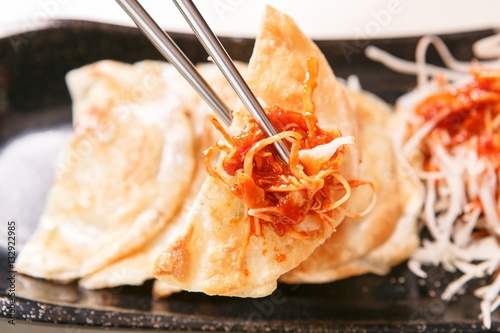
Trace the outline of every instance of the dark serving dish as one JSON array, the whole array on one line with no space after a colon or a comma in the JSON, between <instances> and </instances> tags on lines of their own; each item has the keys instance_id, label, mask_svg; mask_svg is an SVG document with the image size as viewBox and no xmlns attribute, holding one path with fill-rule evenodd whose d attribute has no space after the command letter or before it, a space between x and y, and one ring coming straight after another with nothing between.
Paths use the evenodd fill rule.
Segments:
<instances>
[{"instance_id":1,"label":"dark serving dish","mask_svg":"<svg viewBox=\"0 0 500 333\"><path fill-rule=\"evenodd\" d=\"M16 315L18 320L47 323L102 327L184 330L251 331L454 331L483 331L478 300L468 292L446 304L438 298L445 284L455 277L439 268L429 268L430 278L426 280L416 278L402 263L387 276L365 275L327 284L290 286L281 285L273 295L260 299L245 299L207 296L203 294L182 292L164 300L153 299L150 293L151 281L140 287L124 287L94 291L83 290L75 284L63 285L16 274ZM62 141L69 136L71 128L70 100L63 77L71 69L102 59L113 59L130 62L146 59L161 59L160 55L136 29L103 24L74 21L55 21L46 28L14 35L0 40L0 216L3 221L16 221L17 252L37 225L52 177L52 161ZM364 88L391 102L415 85L415 77L395 73L366 58L363 51L368 44L378 46L401 58L413 60L417 41L418 37L384 40L317 41L339 78L357 74ZM491 30L441 36L459 60L470 60L472 56L471 46L474 41L492 34ZM0 291L1 317L9 318L8 274L6 242L2 238L0 257ZM247 61L251 53L254 41L246 39L221 38L233 59ZM175 40L194 62L206 61L206 54L192 35L172 34ZM493 315L492 330L500 331L500 313L498 309ZM437 54L431 50L428 61L439 64Z\"/></svg>"}]
</instances>

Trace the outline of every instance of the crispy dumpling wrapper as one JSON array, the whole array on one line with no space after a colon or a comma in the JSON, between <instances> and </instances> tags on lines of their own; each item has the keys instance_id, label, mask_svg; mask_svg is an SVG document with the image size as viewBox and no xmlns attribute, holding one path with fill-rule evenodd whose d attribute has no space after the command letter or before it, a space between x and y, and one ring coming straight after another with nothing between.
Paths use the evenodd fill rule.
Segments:
<instances>
[{"instance_id":1,"label":"crispy dumpling wrapper","mask_svg":"<svg viewBox=\"0 0 500 333\"><path fill-rule=\"evenodd\" d=\"M258 297L270 294L276 287L278 277L300 264L305 259L332 234L333 229L320 221L318 216L308 215L303 223L313 224L319 227L309 239L298 239L286 234L280 237L268 227L263 227L261 236L252 236L243 254L243 260L238 265L238 258L244 241L247 219L243 201L214 179L208 176L190 211L184 231L170 243L156 261L153 273L156 278L169 285L192 291L199 291L209 294L248 297ZM246 80L255 95L267 105L278 104L283 108L299 111L303 109L303 84L306 72L307 57L316 57L319 63L318 86L314 92L313 99L316 104L316 113L321 127L339 127L343 135L356 135L356 124L343 89L338 83L326 60L315 44L304 35L289 17L269 7L266 12L263 27L256 41L254 52L249 63ZM356 177L358 158L356 150L350 147L341 165L343 174L348 179ZM231 132L239 134L246 111L241 105L235 109ZM339 224L344 217L342 213L336 211L335 224Z\"/></svg>"},{"instance_id":2,"label":"crispy dumpling wrapper","mask_svg":"<svg viewBox=\"0 0 500 333\"><path fill-rule=\"evenodd\" d=\"M74 133L68 145L56 164L60 166L48 197L44 211L37 229L22 250L16 262L17 271L33 276L61 281L69 281L92 273L116 261L141 247L155 236L171 219L182 203L194 170L193 139L191 127L180 100L171 94L165 94L165 85L162 76L163 63L147 61L131 65L110 61L101 61L70 72L66 78L73 101Z\"/></svg>"},{"instance_id":3,"label":"crispy dumpling wrapper","mask_svg":"<svg viewBox=\"0 0 500 333\"><path fill-rule=\"evenodd\" d=\"M390 124L391 108L382 101L368 93L350 92L349 96L358 120L360 127L357 143L362 151L362 161L360 171L360 178L370 180L375 187L377 200L371 211L365 216L358 218L346 218L334 234L306 260L293 270L281 277L280 281L288 283L323 283L366 273L387 274L391 267L407 259L418 246L417 220L418 210L421 202L417 184L401 170L392 146ZM352 195L350 208L353 213L360 212L367 207L372 199L372 193L366 188L358 188Z\"/></svg>"},{"instance_id":4,"label":"crispy dumpling wrapper","mask_svg":"<svg viewBox=\"0 0 500 333\"><path fill-rule=\"evenodd\" d=\"M208 120L208 115L213 113L209 107L182 77L173 66L165 64L163 74L166 84L165 89L180 97L189 116L194 136L194 148L196 165L194 174L190 182L189 189L182 201L182 206L170 222L165 225L153 238L141 247L119 260L91 274L84 277L79 281L80 285L88 289L108 288L123 285L142 285L145 281L153 278L152 267L157 257L162 251L165 244L173 239L179 232L186 221L188 212L198 193L207 175L204 159L203 151L222 136L220 135ZM220 71L215 65L207 63L198 66L198 71L218 94L222 99L227 101L236 100L236 95ZM157 297L165 297L181 289L155 281L153 288L153 294ZM241 72L245 69L245 65L236 63Z\"/></svg>"}]
</instances>

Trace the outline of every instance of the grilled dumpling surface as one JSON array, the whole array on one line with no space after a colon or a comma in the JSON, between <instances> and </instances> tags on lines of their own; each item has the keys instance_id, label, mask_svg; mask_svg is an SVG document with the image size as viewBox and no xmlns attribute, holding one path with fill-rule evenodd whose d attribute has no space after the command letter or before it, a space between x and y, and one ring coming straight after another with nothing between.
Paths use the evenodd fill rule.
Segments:
<instances>
[{"instance_id":1,"label":"grilled dumpling surface","mask_svg":"<svg viewBox=\"0 0 500 333\"><path fill-rule=\"evenodd\" d=\"M22 250L16 263L19 272L42 278L64 281L76 279L94 272L129 254L142 246L158 233L170 220L182 203L194 170L193 137L189 120L183 109L182 101L173 94L165 94L164 63L146 61L132 65L109 61L101 61L72 71L68 74L67 81L73 101L74 135L56 163L60 166L49 194L44 211L37 229Z\"/></svg>"},{"instance_id":2,"label":"grilled dumpling surface","mask_svg":"<svg viewBox=\"0 0 500 333\"><path fill-rule=\"evenodd\" d=\"M189 184L189 188L181 204L174 217L149 241L141 247L115 262L97 271L82 278L78 283L83 287L93 289L126 285L140 285L146 281L153 278L152 270L155 259L162 251L165 243L174 238L185 223L188 212L200 189L207 175L203 153L213 142L220 139L220 135L209 121L207 116L214 113L209 107L171 65L164 64L163 76L166 81L166 90L180 97L190 120L193 134L195 165L195 169ZM236 99L236 95L223 75L214 64L207 63L198 65L198 71L214 89L223 100L230 101ZM153 294L158 297L164 297L180 289L164 284L160 284L156 280L153 289ZM241 63L235 63L242 73L247 66Z\"/></svg>"}]
</instances>

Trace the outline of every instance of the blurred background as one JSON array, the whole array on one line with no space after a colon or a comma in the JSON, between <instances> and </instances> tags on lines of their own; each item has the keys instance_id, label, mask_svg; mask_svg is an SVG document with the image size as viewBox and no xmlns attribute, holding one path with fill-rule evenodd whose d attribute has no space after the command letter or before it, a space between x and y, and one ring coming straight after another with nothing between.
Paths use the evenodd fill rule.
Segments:
<instances>
[{"instance_id":1,"label":"blurred background","mask_svg":"<svg viewBox=\"0 0 500 333\"><path fill-rule=\"evenodd\" d=\"M236 37L253 37L258 27L262 11L266 3L270 4L292 16L309 36L316 39L327 39L378 38L451 32L496 27L500 27L500 0L444 0L440 1L426 0L293 0L199 0L195 2L214 30L220 35ZM0 34L4 36L10 33L39 28L48 25L52 19L73 19L103 22L125 25L133 24L114 0L2 0L0 15ZM141 3L167 31L185 32L190 30L170 0L142 0Z\"/></svg>"}]
</instances>

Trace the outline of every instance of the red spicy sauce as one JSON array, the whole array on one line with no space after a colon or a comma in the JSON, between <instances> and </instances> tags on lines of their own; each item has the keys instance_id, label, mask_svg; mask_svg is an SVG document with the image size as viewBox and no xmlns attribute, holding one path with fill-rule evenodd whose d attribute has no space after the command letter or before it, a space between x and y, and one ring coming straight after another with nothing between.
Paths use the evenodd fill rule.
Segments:
<instances>
[{"instance_id":1,"label":"red spicy sauce","mask_svg":"<svg viewBox=\"0 0 500 333\"><path fill-rule=\"evenodd\" d=\"M306 175L298 161L298 149L309 149L319 145L328 143L342 134L336 129L327 130L319 127L315 112L315 106L312 100L312 94L317 84L317 59L309 58L307 65L307 72L304 84L304 97L303 110L287 110L277 105L273 105L265 110L267 117L279 133L291 131L295 133L295 139L291 138L285 142L296 148L291 150L291 162L288 166L278 158L274 146L270 144L257 151L253 156L251 169L251 173L245 173L245 158L253 146L264 140L266 136L256 121L249 115L245 121L245 126L238 135L230 136L220 125L214 124L224 134L231 147L222 162L222 167L227 174L236 178L235 183L230 186L231 191L245 202L246 207L249 212L249 222L252 226L252 234L260 234L260 223L265 223L281 237L288 232L292 232L296 235L301 233L295 232L293 226L302 222L307 214L311 213L311 207L320 207L329 205L332 197L332 187L338 184L333 176L327 176L320 179L310 180L316 175ZM321 166L321 170L330 169L338 172L338 167L343 155L344 148L342 146L332 158ZM296 167L300 169L304 177L297 177ZM298 141L296 134L301 135Z\"/></svg>"},{"instance_id":2,"label":"red spicy sauce","mask_svg":"<svg viewBox=\"0 0 500 333\"><path fill-rule=\"evenodd\" d=\"M313 204L313 195L306 189L281 192L272 192L265 190L270 187L289 186L293 176L289 166L283 163L277 156L274 146L270 145L265 147L255 155L253 163L253 172L251 178L238 172L243 170L244 158L250 148L259 141L265 138L263 132L253 118L248 118L243 132L233 138L233 145L236 149L234 154L227 156L222 165L226 173L233 176L237 176L237 182L233 185L232 190L238 197L243 198L249 209L256 209L266 207L277 207L276 212L270 216L272 229L280 236L285 234L289 226L302 222ZM337 131L327 131L317 126L317 119L315 119L314 133L310 133L306 123L305 117L302 113L290 110L286 110L275 105L264 111L279 133L285 131L293 131L301 135L300 149L311 148L321 144L325 144L337 137Z\"/></svg>"},{"instance_id":3,"label":"red spicy sauce","mask_svg":"<svg viewBox=\"0 0 500 333\"><path fill-rule=\"evenodd\" d=\"M428 137L445 143L448 148L458 144L471 144L473 138L479 155L493 160L497 169L500 164L500 159L498 155L500 151L500 71L474 69L472 73L474 77L473 81L461 87L452 89L430 96L416 106L416 114L422 117L424 121L428 121L444 113L446 114L436 125ZM444 142L443 137L450 138Z\"/></svg>"}]
</instances>

